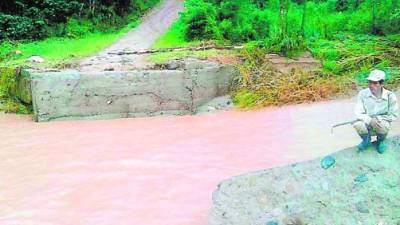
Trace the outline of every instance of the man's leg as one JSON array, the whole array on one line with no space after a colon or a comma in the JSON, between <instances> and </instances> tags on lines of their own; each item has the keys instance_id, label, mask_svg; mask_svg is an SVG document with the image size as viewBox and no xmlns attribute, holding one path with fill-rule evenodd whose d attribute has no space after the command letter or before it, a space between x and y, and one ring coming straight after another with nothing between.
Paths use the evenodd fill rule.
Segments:
<instances>
[{"instance_id":1,"label":"man's leg","mask_svg":"<svg viewBox=\"0 0 400 225\"><path fill-rule=\"evenodd\" d=\"M357 146L360 151L362 151L366 150L369 146L371 142L371 137L367 126L364 122L360 121L358 121L354 123L353 126L361 138L362 140L362 142Z\"/></svg>"},{"instance_id":2,"label":"man's leg","mask_svg":"<svg viewBox=\"0 0 400 225\"><path fill-rule=\"evenodd\" d=\"M385 142L386 137L390 128L390 123L387 121L383 120L379 120L374 118L373 120L372 118L371 125L372 129L377 133L377 151L382 154L383 153L385 152L387 148L387 144Z\"/></svg>"}]
</instances>

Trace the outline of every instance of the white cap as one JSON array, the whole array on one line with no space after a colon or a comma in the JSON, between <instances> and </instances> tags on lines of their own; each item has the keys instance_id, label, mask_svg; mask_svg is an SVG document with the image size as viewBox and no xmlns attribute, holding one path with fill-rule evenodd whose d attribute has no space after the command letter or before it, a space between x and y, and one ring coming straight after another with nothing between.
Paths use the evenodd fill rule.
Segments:
<instances>
[{"instance_id":1,"label":"white cap","mask_svg":"<svg viewBox=\"0 0 400 225\"><path fill-rule=\"evenodd\" d=\"M385 80L385 72L381 70L372 70L369 75L366 79L370 81L376 81Z\"/></svg>"}]
</instances>

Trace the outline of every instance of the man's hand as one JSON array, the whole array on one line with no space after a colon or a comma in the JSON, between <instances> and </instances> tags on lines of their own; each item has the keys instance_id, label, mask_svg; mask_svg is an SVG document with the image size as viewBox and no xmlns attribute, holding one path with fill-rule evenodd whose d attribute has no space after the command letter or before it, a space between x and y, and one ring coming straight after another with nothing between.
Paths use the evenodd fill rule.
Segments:
<instances>
[{"instance_id":1,"label":"man's hand","mask_svg":"<svg viewBox=\"0 0 400 225\"><path fill-rule=\"evenodd\" d=\"M371 124L372 126L382 128L381 123L380 125L381 119L380 121L379 116L376 117L371 120Z\"/></svg>"},{"instance_id":2,"label":"man's hand","mask_svg":"<svg viewBox=\"0 0 400 225\"><path fill-rule=\"evenodd\" d=\"M372 118L370 116L366 114L361 114L363 115L360 115L358 119L362 120L364 123L369 125L371 122Z\"/></svg>"}]
</instances>

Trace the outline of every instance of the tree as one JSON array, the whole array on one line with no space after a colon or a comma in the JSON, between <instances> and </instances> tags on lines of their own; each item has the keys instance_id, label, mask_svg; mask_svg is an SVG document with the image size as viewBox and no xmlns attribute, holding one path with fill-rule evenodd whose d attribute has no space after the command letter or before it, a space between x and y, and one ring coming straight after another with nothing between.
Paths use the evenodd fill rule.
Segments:
<instances>
[{"instance_id":1,"label":"tree","mask_svg":"<svg viewBox=\"0 0 400 225\"><path fill-rule=\"evenodd\" d=\"M280 22L281 32L281 36L286 36L286 25L285 16L286 8L285 6L286 0L280 0Z\"/></svg>"},{"instance_id":2,"label":"tree","mask_svg":"<svg viewBox=\"0 0 400 225\"><path fill-rule=\"evenodd\" d=\"M376 0L371 0L371 33L375 35L379 35L383 34L383 32L381 28L377 23L377 12L376 8L378 3L377 4Z\"/></svg>"},{"instance_id":3,"label":"tree","mask_svg":"<svg viewBox=\"0 0 400 225\"><path fill-rule=\"evenodd\" d=\"M307 12L307 0L305 0L303 4L303 11L301 25L300 34L303 38L305 37L305 33L304 30L306 18Z\"/></svg>"},{"instance_id":4,"label":"tree","mask_svg":"<svg viewBox=\"0 0 400 225\"><path fill-rule=\"evenodd\" d=\"M340 12L342 11L346 11L348 8L349 3L348 0L337 0L336 3L335 9Z\"/></svg>"}]
</instances>

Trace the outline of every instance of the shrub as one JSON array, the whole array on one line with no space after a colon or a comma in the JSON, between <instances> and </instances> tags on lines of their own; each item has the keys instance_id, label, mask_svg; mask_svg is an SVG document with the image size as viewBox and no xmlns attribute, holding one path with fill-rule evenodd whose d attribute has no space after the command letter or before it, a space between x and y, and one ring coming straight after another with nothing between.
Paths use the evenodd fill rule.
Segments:
<instances>
[{"instance_id":1,"label":"shrub","mask_svg":"<svg viewBox=\"0 0 400 225\"><path fill-rule=\"evenodd\" d=\"M336 94L350 90L351 86L349 83L342 82L340 77L328 76L323 76L318 72L307 72L299 70L293 70L288 73L281 73L266 59L264 51L256 48L244 50L245 62L238 67L241 75L237 83L235 83L236 91L234 95L235 102L242 108L249 108L261 106L276 105L281 105L291 103L298 103L316 101L334 96Z\"/></svg>"},{"instance_id":2,"label":"shrub","mask_svg":"<svg viewBox=\"0 0 400 225\"><path fill-rule=\"evenodd\" d=\"M44 21L40 20L33 20L27 17L19 16L15 16L3 14L0 14L0 39L13 39L17 40L17 39L40 38L44 36L44 31L45 25Z\"/></svg>"},{"instance_id":3,"label":"shrub","mask_svg":"<svg viewBox=\"0 0 400 225\"><path fill-rule=\"evenodd\" d=\"M200 1L189 1L186 3L192 6L183 14L186 25L185 33L187 40L202 39L212 39L216 37L216 12L211 4Z\"/></svg>"}]
</instances>

